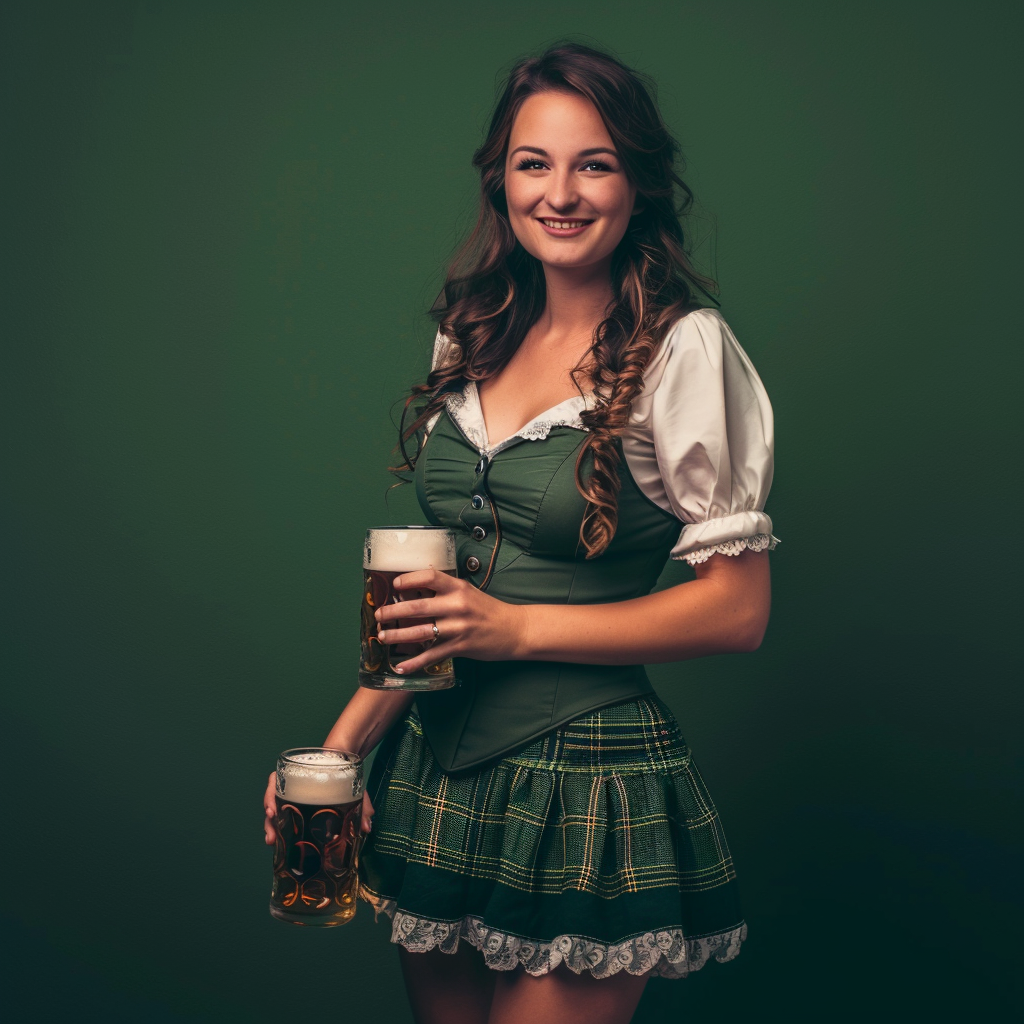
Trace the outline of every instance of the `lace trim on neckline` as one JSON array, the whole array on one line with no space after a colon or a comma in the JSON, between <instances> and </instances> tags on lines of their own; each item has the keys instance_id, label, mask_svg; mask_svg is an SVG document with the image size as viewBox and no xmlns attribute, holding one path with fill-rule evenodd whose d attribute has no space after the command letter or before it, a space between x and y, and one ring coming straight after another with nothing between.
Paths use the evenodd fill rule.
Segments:
<instances>
[{"instance_id":1,"label":"lace trim on neckline","mask_svg":"<svg viewBox=\"0 0 1024 1024\"><path fill-rule=\"evenodd\" d=\"M382 912L392 919L392 941L412 952L427 952L435 948L454 954L460 941L466 941L482 953L487 966L492 969L511 970L521 966L532 976L542 976L563 964L577 974L587 971L595 978L605 978L624 970L633 976L650 972L655 976L679 979L700 968L712 958L723 963L736 957L747 934L747 925L742 923L732 930L717 935L686 938L680 928L668 928L644 933L614 944L604 944L581 936L561 935L548 942L521 938L488 927L481 918L470 914L455 922L438 921L413 915L397 908L397 902L360 887L360 896L373 907L376 920Z\"/></svg>"},{"instance_id":2,"label":"lace trim on neckline","mask_svg":"<svg viewBox=\"0 0 1024 1024\"><path fill-rule=\"evenodd\" d=\"M586 430L580 418L580 411L587 406L587 399L583 396L571 397L538 415L513 434L494 445L489 446L476 381L468 381L462 391L450 393L446 399L447 410L469 441L483 453L493 452L516 440L544 440L555 426L567 426L575 429Z\"/></svg>"},{"instance_id":3,"label":"lace trim on neckline","mask_svg":"<svg viewBox=\"0 0 1024 1024\"><path fill-rule=\"evenodd\" d=\"M754 534L748 538L741 538L713 545L702 547L675 557L684 560L691 566L705 562L714 554L719 553L730 556L738 555L747 549L757 552L764 550L773 550L781 541L772 534Z\"/></svg>"}]
</instances>

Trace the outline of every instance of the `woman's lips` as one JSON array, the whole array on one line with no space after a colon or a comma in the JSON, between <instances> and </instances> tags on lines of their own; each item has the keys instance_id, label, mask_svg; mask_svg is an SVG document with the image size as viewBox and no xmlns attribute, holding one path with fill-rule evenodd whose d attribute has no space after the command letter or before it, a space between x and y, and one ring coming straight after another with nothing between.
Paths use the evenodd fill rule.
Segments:
<instances>
[{"instance_id":1,"label":"woman's lips","mask_svg":"<svg viewBox=\"0 0 1024 1024\"><path fill-rule=\"evenodd\" d=\"M572 237L580 234L594 221L578 218L566 218L562 219L550 218L537 218L539 222L547 233L555 237Z\"/></svg>"}]
</instances>

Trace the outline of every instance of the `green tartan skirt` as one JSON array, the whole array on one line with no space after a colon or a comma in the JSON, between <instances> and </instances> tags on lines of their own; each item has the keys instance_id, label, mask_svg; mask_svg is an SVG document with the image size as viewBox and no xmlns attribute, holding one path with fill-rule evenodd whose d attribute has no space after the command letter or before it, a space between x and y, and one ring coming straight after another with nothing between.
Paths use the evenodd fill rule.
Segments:
<instances>
[{"instance_id":1,"label":"green tartan skirt","mask_svg":"<svg viewBox=\"0 0 1024 1024\"><path fill-rule=\"evenodd\" d=\"M489 967L541 975L561 965L602 978L619 972L681 978L713 958L722 961L734 958L746 933L737 897L734 868L717 813L671 711L654 695L597 710L558 728L521 751L478 770L450 775L437 766L414 709L391 731L378 752L367 784L376 815L360 856L361 897L392 920L392 940L412 951L454 951L462 940L481 950Z\"/></svg>"}]
</instances>

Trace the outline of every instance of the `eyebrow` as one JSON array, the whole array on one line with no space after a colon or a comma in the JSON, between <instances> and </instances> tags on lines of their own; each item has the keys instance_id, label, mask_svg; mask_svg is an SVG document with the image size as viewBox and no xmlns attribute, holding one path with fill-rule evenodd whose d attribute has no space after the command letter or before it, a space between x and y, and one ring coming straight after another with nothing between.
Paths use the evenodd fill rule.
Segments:
<instances>
[{"instance_id":1,"label":"eyebrow","mask_svg":"<svg viewBox=\"0 0 1024 1024\"><path fill-rule=\"evenodd\" d=\"M603 147L598 147L581 151L577 155L578 158L599 154L608 154L617 158L618 154L615 150ZM548 158L549 154L544 150L538 147L526 146L521 146L513 150L510 157L521 151L527 151L535 153Z\"/></svg>"}]
</instances>

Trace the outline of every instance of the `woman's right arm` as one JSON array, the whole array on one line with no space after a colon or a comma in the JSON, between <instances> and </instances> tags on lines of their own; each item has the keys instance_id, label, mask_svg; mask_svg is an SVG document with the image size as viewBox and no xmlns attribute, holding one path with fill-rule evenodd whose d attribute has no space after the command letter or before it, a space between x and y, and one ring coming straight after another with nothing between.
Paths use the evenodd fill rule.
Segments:
<instances>
[{"instance_id":1,"label":"woman's right arm","mask_svg":"<svg viewBox=\"0 0 1024 1024\"><path fill-rule=\"evenodd\" d=\"M364 758L380 741L391 726L409 708L415 697L415 692L383 691L360 687L349 701L327 736L323 746L353 752ZM271 772L264 797L265 817L265 840L268 845L274 844L276 835L273 822L276 812L276 772ZM373 809L368 794L364 793L362 831L369 832Z\"/></svg>"}]
</instances>

